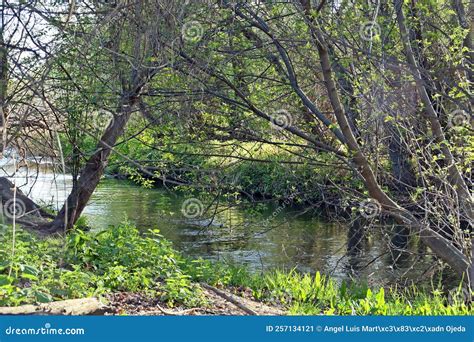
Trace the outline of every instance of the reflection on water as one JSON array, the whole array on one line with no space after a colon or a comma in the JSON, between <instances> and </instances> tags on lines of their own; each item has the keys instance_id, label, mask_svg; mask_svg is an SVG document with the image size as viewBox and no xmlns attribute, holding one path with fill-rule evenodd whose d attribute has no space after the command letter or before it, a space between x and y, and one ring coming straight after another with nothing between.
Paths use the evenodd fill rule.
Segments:
<instances>
[{"instance_id":1,"label":"reflection on water","mask_svg":"<svg viewBox=\"0 0 474 342\"><path fill-rule=\"evenodd\" d=\"M188 198L163 189L144 189L126 182L105 178L94 194L84 213L94 230L120 224L126 217L142 229L158 228L166 238L172 241L178 249L190 256L219 260L226 260L239 264L243 264L256 270L275 268L297 268L302 271L309 272L321 271L330 274L339 279L355 276L366 279L370 282L383 282L407 271L411 277L417 277L432 261L427 257L417 261L413 269L409 269L415 259L411 253L401 252L396 255L387 248L389 242L402 249L408 244L401 231L385 235L376 229L369 230L360 222L355 222L350 228L342 224L325 222L310 215L297 215L299 210L290 208L278 210L279 214L271 220L271 226L263 224L266 218L271 217L277 206L268 206L258 211L253 208L229 208L223 204L219 204L198 220L186 219L181 212L182 203ZM23 171L10 178L36 201L50 204L56 208L61 206L71 187L71 176L54 175L47 166L38 169L30 168L29 173ZM216 212L213 224L209 226L204 225L213 222L209 218ZM416 250L417 246L408 246L409 250Z\"/></svg>"}]
</instances>

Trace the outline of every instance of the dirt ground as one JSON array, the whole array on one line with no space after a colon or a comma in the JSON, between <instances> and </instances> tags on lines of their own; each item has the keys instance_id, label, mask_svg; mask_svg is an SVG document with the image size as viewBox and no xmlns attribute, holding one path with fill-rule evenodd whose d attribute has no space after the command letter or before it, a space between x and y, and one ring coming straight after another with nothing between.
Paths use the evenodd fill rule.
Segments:
<instances>
[{"instance_id":1,"label":"dirt ground","mask_svg":"<svg viewBox=\"0 0 474 342\"><path fill-rule=\"evenodd\" d=\"M204 295L208 302L207 306L192 308L184 308L179 306L173 307L169 307L158 299L154 298L148 298L142 294L132 293L116 293L108 296L108 306L112 315L138 315L142 316L151 315L254 315L285 315L284 309L280 307L270 306L264 303L256 301L244 290L237 291L230 289L216 289L219 293L212 289L208 288L203 288Z\"/></svg>"}]
</instances>

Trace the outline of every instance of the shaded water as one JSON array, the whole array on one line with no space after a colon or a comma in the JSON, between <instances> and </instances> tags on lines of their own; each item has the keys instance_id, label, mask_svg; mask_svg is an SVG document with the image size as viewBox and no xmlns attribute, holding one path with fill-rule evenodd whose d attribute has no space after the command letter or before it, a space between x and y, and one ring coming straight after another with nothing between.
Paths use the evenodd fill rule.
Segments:
<instances>
[{"instance_id":1,"label":"shaded water","mask_svg":"<svg viewBox=\"0 0 474 342\"><path fill-rule=\"evenodd\" d=\"M404 273L415 279L432 263L431 257L423 256L415 261L415 252L421 254L416 244L408 245L408 253L404 253L395 265L387 241L398 242L377 228L371 228L363 238L358 230L339 223L329 223L309 214L301 215L301 208L284 208L273 205L242 207L229 207L223 203L213 207L195 220L184 217L181 207L188 197L164 189L145 189L124 181L104 179L94 194L84 213L93 229L102 229L119 224L127 219L142 229L158 228L164 237L172 241L177 249L189 256L217 260L225 260L257 270L276 268L296 268L305 272L321 271L339 279L355 276L371 283L385 283ZM23 171L10 178L37 202L50 204L57 209L61 206L71 187L71 177L52 173L50 166L46 165L37 170Z\"/></svg>"}]
</instances>

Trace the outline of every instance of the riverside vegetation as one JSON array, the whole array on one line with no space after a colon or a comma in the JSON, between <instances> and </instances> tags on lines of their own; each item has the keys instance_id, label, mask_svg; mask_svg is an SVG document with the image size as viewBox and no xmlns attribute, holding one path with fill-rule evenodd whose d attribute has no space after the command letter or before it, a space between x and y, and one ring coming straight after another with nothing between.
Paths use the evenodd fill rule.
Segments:
<instances>
[{"instance_id":1,"label":"riverside vegetation","mask_svg":"<svg viewBox=\"0 0 474 342\"><path fill-rule=\"evenodd\" d=\"M140 293L145 296L158 298L169 307L179 305L190 308L207 305L200 283L233 289L248 288L255 300L279 306L288 314L368 315L470 315L474 313L472 306L466 303L461 287L447 295L440 284L433 284L431 289L420 289L414 286L402 288L369 288L363 284L355 282L343 282L339 284L334 280L317 272L315 275L301 274L295 271L274 271L264 274L254 274L241 267L201 260L190 260L176 251L171 244L161 236L158 230L151 230L144 234L128 222L116 227L94 233L76 229L65 238L53 238L41 239L23 230L16 231L14 239L12 228L4 226L0 235L0 306L8 306L92 296L104 296L118 292Z\"/></svg>"},{"instance_id":2,"label":"riverside vegetation","mask_svg":"<svg viewBox=\"0 0 474 342\"><path fill-rule=\"evenodd\" d=\"M256 1L160 0L104 1L2 1L0 40L0 208L7 222L0 230L0 306L92 296L109 297L118 293L133 293L158 299L169 307L206 307L205 283L245 294L294 314L472 314L472 291L474 287L474 212L472 173L474 150L472 93L474 56L472 15L474 3L467 0L372 1L332 0ZM244 227L269 201L300 211L294 215L326 215L332 222L348 221L343 245L324 254L331 262L346 254L356 267L358 254L372 258L376 272L385 254L392 261L383 288L361 283L366 277L356 273L352 282L321 275L331 272L318 266L301 273L284 268L301 266L296 257L290 265L276 263L276 270L263 274L235 266L185 257L178 242L174 246L156 231L142 232L157 223L163 235L172 225L146 215L160 208L151 197L140 198L146 209L138 213L146 222L134 223L106 222L108 230L85 232L80 228L106 174L122 175L147 188L158 186L184 193L197 209L182 222L198 225L222 207L251 207L240 221ZM292 247L310 250L303 257L316 262L329 239L317 239L311 232ZM53 170L45 187L45 199L27 187L41 178L41 164L50 164ZM429 284L397 287L406 275L415 275ZM106 193L110 205L121 206L119 197ZM235 245L239 252L246 253L247 245ZM338 263L337 273L346 267ZM369 243L376 239L385 245Z\"/></svg>"}]
</instances>

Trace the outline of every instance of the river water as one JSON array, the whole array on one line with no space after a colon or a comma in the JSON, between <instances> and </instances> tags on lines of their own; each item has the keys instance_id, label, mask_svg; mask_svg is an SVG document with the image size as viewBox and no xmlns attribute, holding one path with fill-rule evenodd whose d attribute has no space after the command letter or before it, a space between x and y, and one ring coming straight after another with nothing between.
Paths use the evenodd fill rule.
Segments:
<instances>
[{"instance_id":1,"label":"river water","mask_svg":"<svg viewBox=\"0 0 474 342\"><path fill-rule=\"evenodd\" d=\"M392 235L385 233L391 229L366 228L365 238L359 239L358 231L350 230L347 224L326 222L311 213L301 214L301 208L284 208L276 204L257 206L253 205L229 207L227 203L213 205L199 217L190 219L183 214L182 207L189 197L164 188L158 189L145 189L125 181L104 179L94 194L84 213L92 229L101 230L128 220L143 230L158 228L164 237L172 241L177 249L189 256L230 262L239 265L243 265L257 271L275 268L284 269L295 268L304 272L324 272L340 280L354 277L367 280L369 284L383 284L404 274L416 280L433 261L416 243L409 243L397 263L393 257L399 254L387 247L389 241L396 242ZM14 175L12 168L4 167L2 176L7 176L35 201L57 208L61 207L71 187L71 176L53 173L50 165L41 165L37 168L24 169Z\"/></svg>"}]
</instances>

